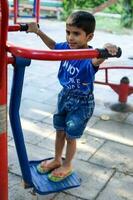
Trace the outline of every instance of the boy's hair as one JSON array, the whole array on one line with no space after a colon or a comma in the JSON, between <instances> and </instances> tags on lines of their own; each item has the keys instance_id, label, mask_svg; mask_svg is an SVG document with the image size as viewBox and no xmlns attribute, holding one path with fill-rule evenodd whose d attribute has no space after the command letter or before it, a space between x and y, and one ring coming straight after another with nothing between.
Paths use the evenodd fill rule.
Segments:
<instances>
[{"instance_id":1,"label":"boy's hair","mask_svg":"<svg viewBox=\"0 0 133 200\"><path fill-rule=\"evenodd\" d=\"M91 13L84 11L79 11L72 13L68 18L69 20L70 18L72 22L71 23L67 23L68 25L75 26L82 29L87 33L85 34L93 33L95 29L95 26L96 22L94 17Z\"/></svg>"}]
</instances>

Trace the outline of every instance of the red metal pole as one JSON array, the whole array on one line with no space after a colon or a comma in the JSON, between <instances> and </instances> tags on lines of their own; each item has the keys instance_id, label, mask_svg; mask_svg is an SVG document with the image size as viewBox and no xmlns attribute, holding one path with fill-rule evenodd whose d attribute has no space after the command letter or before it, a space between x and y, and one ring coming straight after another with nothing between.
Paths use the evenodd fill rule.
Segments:
<instances>
[{"instance_id":1,"label":"red metal pole","mask_svg":"<svg viewBox=\"0 0 133 200\"><path fill-rule=\"evenodd\" d=\"M0 200L8 200L8 172L7 145L7 60L6 43L7 39L8 21L8 4L7 0L3 1L4 0L0 0L0 5L1 15L0 13L1 19L1 27L2 27L0 31L0 160L1 158L0 167Z\"/></svg>"},{"instance_id":2,"label":"red metal pole","mask_svg":"<svg viewBox=\"0 0 133 200\"><path fill-rule=\"evenodd\" d=\"M119 102L122 103L126 103L127 101L127 100L129 93L129 81L128 77L123 77L120 82L119 91Z\"/></svg>"},{"instance_id":3,"label":"red metal pole","mask_svg":"<svg viewBox=\"0 0 133 200\"><path fill-rule=\"evenodd\" d=\"M36 13L35 18L36 16L36 22L39 23L40 15L40 0L36 0Z\"/></svg>"},{"instance_id":4,"label":"red metal pole","mask_svg":"<svg viewBox=\"0 0 133 200\"><path fill-rule=\"evenodd\" d=\"M9 32L14 31L12 32L16 31L20 31L20 24L14 24L16 25L12 25L8 26L8 30Z\"/></svg>"},{"instance_id":5,"label":"red metal pole","mask_svg":"<svg viewBox=\"0 0 133 200\"><path fill-rule=\"evenodd\" d=\"M18 9L19 5L18 4L18 0L14 0L14 24L18 23L17 22L18 13Z\"/></svg>"},{"instance_id":6,"label":"red metal pole","mask_svg":"<svg viewBox=\"0 0 133 200\"><path fill-rule=\"evenodd\" d=\"M96 50L91 49L79 50L69 50L65 51L53 50L45 50L47 51L33 49L23 48L10 43L7 43L7 51L11 53L16 56L21 57L32 59L41 60L67 60L76 59L91 58L95 58L99 56L99 51L95 49Z\"/></svg>"}]
</instances>

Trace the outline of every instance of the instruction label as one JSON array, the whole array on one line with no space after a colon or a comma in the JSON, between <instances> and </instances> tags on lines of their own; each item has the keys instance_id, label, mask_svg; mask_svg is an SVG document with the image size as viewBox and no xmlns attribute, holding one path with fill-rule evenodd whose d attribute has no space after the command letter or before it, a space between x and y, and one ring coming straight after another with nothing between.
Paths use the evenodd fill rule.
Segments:
<instances>
[{"instance_id":1,"label":"instruction label","mask_svg":"<svg viewBox=\"0 0 133 200\"><path fill-rule=\"evenodd\" d=\"M6 133L7 122L6 118L7 120L7 115L6 112L7 114L7 109L6 105L2 105L2 107L0 104L0 134L4 133L5 131Z\"/></svg>"}]
</instances>

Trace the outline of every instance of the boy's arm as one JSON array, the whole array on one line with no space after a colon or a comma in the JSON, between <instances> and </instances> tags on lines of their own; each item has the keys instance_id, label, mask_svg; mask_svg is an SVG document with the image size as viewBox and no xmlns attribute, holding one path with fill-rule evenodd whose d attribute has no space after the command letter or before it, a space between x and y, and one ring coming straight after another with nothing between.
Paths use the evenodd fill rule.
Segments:
<instances>
[{"instance_id":1,"label":"boy's arm","mask_svg":"<svg viewBox=\"0 0 133 200\"><path fill-rule=\"evenodd\" d=\"M118 47L115 45L108 43L106 44L105 44L103 48L107 49L109 53L109 54L114 55L116 55L118 50ZM92 60L92 64L96 67L97 67L106 60L102 58L95 58L93 59Z\"/></svg>"},{"instance_id":2,"label":"boy's arm","mask_svg":"<svg viewBox=\"0 0 133 200\"><path fill-rule=\"evenodd\" d=\"M44 33L39 29L38 30L36 34L42 39L42 40L47 46L48 47L51 49L54 49L55 47L55 41L53 40Z\"/></svg>"},{"instance_id":3,"label":"boy's arm","mask_svg":"<svg viewBox=\"0 0 133 200\"><path fill-rule=\"evenodd\" d=\"M55 45L56 42L45 34L45 33L40 30L37 24L33 22L34 23L30 23L28 24L28 28L27 32L32 32L38 35L47 46L48 47L51 49L54 49Z\"/></svg>"}]
</instances>

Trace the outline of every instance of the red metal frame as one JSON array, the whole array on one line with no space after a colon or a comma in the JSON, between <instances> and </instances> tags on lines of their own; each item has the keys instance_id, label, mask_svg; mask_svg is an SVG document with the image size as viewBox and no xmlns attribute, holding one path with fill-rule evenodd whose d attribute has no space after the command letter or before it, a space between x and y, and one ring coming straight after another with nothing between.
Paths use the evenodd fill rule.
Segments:
<instances>
[{"instance_id":1,"label":"red metal frame","mask_svg":"<svg viewBox=\"0 0 133 200\"><path fill-rule=\"evenodd\" d=\"M133 67L132 67L117 66L113 67L102 67L98 70L104 70L105 72L105 79L104 83L103 81L95 81L95 83L105 85L111 86L110 87L118 94L119 98L119 102L122 103L126 103L127 101L128 96L132 94L133 92L133 86L129 86L129 84L120 82L120 84L117 84L109 82L109 77L108 79L109 75L108 72L109 70L120 69L124 70L125 69L133 70Z\"/></svg>"},{"instance_id":2,"label":"red metal frame","mask_svg":"<svg viewBox=\"0 0 133 200\"><path fill-rule=\"evenodd\" d=\"M52 51L50 50L46 51L33 49L21 48L23 47L16 46L10 43L7 43L7 51L8 51L14 55L17 56L31 59L42 60L67 60L76 59L91 58L98 57L99 55L99 51L97 50L69 50L65 51L53 50Z\"/></svg>"},{"instance_id":3,"label":"red metal frame","mask_svg":"<svg viewBox=\"0 0 133 200\"><path fill-rule=\"evenodd\" d=\"M18 23L17 22L18 13L18 9L19 5L18 0L14 0L14 24Z\"/></svg>"},{"instance_id":4,"label":"red metal frame","mask_svg":"<svg viewBox=\"0 0 133 200\"><path fill-rule=\"evenodd\" d=\"M19 23L17 20L17 19L19 15L19 0L14 0L14 7L13 11L14 19L14 24ZM40 15L40 0L36 0L35 9L36 10L35 15L36 13L35 18L37 23L39 23Z\"/></svg>"},{"instance_id":5,"label":"red metal frame","mask_svg":"<svg viewBox=\"0 0 133 200\"><path fill-rule=\"evenodd\" d=\"M20 24L16 24L12 26L8 26L8 30L9 32L14 31L19 31L20 29Z\"/></svg>"},{"instance_id":6,"label":"red metal frame","mask_svg":"<svg viewBox=\"0 0 133 200\"><path fill-rule=\"evenodd\" d=\"M35 14L36 12L36 22L39 23L40 15L40 0L36 0L36 9L35 7L36 11Z\"/></svg>"},{"instance_id":7,"label":"red metal frame","mask_svg":"<svg viewBox=\"0 0 133 200\"><path fill-rule=\"evenodd\" d=\"M7 54L6 47L8 23L8 5L7 1L0 0L1 10L1 25L0 40L1 38L0 45L0 112L0 118L3 122L1 123L5 123L5 127L2 127L2 131L0 132L0 158L2 162L0 164L0 199L3 200L8 200L8 169L7 142L7 127L6 129L7 123L7 114L6 110L7 106Z\"/></svg>"},{"instance_id":8,"label":"red metal frame","mask_svg":"<svg viewBox=\"0 0 133 200\"><path fill-rule=\"evenodd\" d=\"M90 58L99 57L99 51L97 50L79 50L57 51L43 51L32 49L28 49L13 45L12 44L7 42L7 32L10 31L19 31L20 29L20 25L8 26L8 5L7 0L0 0L0 16L1 20L0 39L0 112L3 116L3 118L2 119L0 114L0 120L3 120L7 125L7 121L6 117L7 113L6 111L7 103L7 64L10 63L14 63L14 57L7 57L7 52L11 52L14 56L18 56L32 59L43 60L60 60L77 59ZM0 157L2 161L0 165L0 200L8 200L8 167L7 162L8 164L7 153L7 134L6 125L4 128L0 129ZM110 86L115 92L119 94L119 96L123 94L119 92L122 91L124 86L124 93L125 91L127 96L122 97L125 102L126 97L131 94L133 93L133 87L129 86L125 88L125 86L121 84L120 85L116 84L110 83L108 79L108 70L115 69L133 69L133 67L113 67L105 68L103 67L99 69L101 70L105 70L105 82L100 82L96 81L95 83L97 83Z\"/></svg>"}]
</instances>

